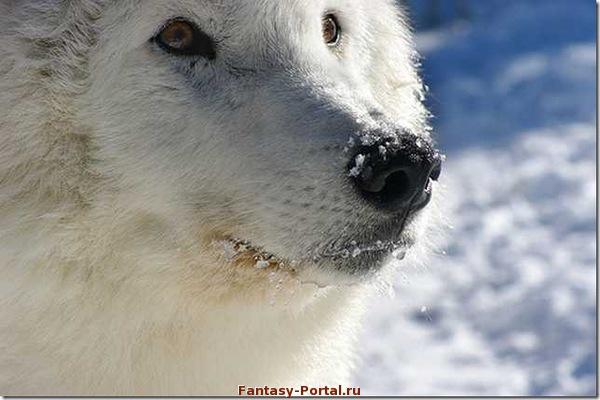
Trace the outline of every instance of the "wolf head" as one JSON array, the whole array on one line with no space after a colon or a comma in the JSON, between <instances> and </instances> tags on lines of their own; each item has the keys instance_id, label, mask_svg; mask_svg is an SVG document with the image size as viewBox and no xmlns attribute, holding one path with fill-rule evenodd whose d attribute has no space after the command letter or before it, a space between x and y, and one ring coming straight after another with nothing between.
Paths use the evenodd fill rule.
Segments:
<instances>
[{"instance_id":1,"label":"wolf head","mask_svg":"<svg viewBox=\"0 0 600 400\"><path fill-rule=\"evenodd\" d=\"M27 81L35 81L32 111L25 123L16 111L4 119L17 127L2 161L6 198L49 196L76 209L95 209L96 214L113 220L136 215L150 216L156 224L147 224L133 232L157 232L199 243L224 264L249 263L256 267L285 266L298 273L324 273L336 276L364 275L377 269L386 256L424 241L432 206L426 206L439 172L440 158L431 141L416 60L404 14L391 0L262 0L92 1L71 2L45 1L14 7L5 5L8 21L43 20L44 24L13 24L2 29L12 34L4 49L4 55L26 43L27 54L6 58L0 65L5 76L3 86L19 94Z\"/></svg>"}]
</instances>

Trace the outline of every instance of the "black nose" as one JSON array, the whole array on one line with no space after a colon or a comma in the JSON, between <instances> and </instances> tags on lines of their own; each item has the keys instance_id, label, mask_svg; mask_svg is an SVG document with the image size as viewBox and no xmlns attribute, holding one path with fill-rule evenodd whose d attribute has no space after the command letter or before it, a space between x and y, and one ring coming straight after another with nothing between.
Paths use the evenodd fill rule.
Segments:
<instances>
[{"instance_id":1,"label":"black nose","mask_svg":"<svg viewBox=\"0 0 600 400\"><path fill-rule=\"evenodd\" d=\"M429 141L416 135L408 133L404 133L392 139L383 139L367 146L360 146L354 149L352 159L348 167L351 176L361 196L379 209L390 211L398 211L403 210L416 211L421 209L427 205L431 199L432 181L436 181L441 174L442 156Z\"/></svg>"}]
</instances>

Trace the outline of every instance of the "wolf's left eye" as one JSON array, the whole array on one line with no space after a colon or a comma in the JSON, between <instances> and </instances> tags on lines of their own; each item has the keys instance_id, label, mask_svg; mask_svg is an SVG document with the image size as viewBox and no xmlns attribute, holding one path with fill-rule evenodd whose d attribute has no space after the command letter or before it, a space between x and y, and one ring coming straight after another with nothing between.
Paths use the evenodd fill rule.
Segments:
<instances>
[{"instance_id":1,"label":"wolf's left eye","mask_svg":"<svg viewBox=\"0 0 600 400\"><path fill-rule=\"evenodd\" d=\"M338 23L337 19L334 15L330 13L325 15L322 20L322 29L323 39L325 43L329 46L333 47L338 45L341 37L341 30Z\"/></svg>"},{"instance_id":2,"label":"wolf's left eye","mask_svg":"<svg viewBox=\"0 0 600 400\"><path fill-rule=\"evenodd\" d=\"M193 55L202 56L213 60L216 56L215 44L213 39L205 33L200 30L196 25L184 19L178 18L170 21L165 25L157 36L153 38L160 47L171 54L178 55Z\"/></svg>"}]
</instances>

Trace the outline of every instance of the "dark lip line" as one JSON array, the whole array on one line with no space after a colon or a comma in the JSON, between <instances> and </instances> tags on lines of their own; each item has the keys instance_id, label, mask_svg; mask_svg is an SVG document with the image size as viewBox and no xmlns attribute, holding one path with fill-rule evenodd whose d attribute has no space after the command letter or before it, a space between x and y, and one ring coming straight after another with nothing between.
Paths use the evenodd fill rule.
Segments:
<instances>
[{"instance_id":1,"label":"dark lip line","mask_svg":"<svg viewBox=\"0 0 600 400\"><path fill-rule=\"evenodd\" d=\"M232 244L234 253L229 255L230 258L234 259L246 253L255 253L254 258L257 263L267 262L270 265L277 265L280 267L294 267L306 261L318 262L327 259L334 260L353 259L370 254L392 254L400 250L398 258L403 258L407 249L413 245L414 243L405 239L394 240L379 240L369 243L358 243L354 241L340 247L322 251L310 251L306 257L292 260L267 251L263 247L254 245L252 242L233 237L228 237L221 240Z\"/></svg>"}]
</instances>

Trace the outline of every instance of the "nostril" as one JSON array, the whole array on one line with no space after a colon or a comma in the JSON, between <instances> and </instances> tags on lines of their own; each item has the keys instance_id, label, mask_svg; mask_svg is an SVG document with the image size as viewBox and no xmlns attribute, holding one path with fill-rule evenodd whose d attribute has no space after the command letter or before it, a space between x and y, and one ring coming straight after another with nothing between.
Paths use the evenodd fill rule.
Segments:
<instances>
[{"instance_id":1,"label":"nostril","mask_svg":"<svg viewBox=\"0 0 600 400\"><path fill-rule=\"evenodd\" d=\"M385 183L381 191L377 192L380 200L386 203L393 201L400 201L409 197L412 193L410 176L403 170L399 170L391 173L385 178Z\"/></svg>"},{"instance_id":2,"label":"nostril","mask_svg":"<svg viewBox=\"0 0 600 400\"><path fill-rule=\"evenodd\" d=\"M393 208L398 204L408 202L415 192L415 187L414 176L411 175L411 169L404 167L397 167L388 171L381 171L365 181L360 181L358 186L360 187L363 197L367 198L375 203L385 207L390 206Z\"/></svg>"}]
</instances>

